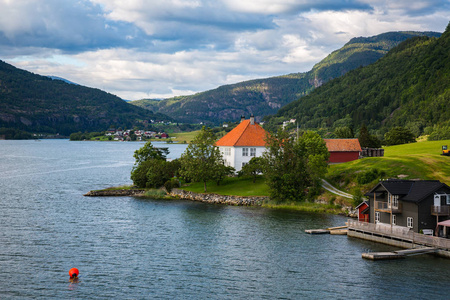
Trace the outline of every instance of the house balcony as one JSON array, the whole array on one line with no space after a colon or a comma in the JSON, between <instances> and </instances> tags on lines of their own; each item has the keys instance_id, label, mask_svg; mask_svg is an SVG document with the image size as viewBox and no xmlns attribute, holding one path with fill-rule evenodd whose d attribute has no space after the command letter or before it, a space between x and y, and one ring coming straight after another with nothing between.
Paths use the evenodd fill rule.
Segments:
<instances>
[{"instance_id":1,"label":"house balcony","mask_svg":"<svg viewBox=\"0 0 450 300\"><path fill-rule=\"evenodd\" d=\"M437 216L450 216L450 206L444 205L446 206L431 206L431 214Z\"/></svg>"},{"instance_id":2,"label":"house balcony","mask_svg":"<svg viewBox=\"0 0 450 300\"><path fill-rule=\"evenodd\" d=\"M375 201L374 203L374 207L375 211L378 211L388 213L401 213L402 211L402 203L398 203L395 205L393 205L390 203L382 201Z\"/></svg>"}]
</instances>

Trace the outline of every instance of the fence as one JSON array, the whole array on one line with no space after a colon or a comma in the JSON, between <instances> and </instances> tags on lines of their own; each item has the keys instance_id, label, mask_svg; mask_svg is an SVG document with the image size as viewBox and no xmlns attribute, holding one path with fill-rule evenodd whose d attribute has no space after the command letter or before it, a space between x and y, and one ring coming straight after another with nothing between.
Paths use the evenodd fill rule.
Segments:
<instances>
[{"instance_id":1,"label":"fence","mask_svg":"<svg viewBox=\"0 0 450 300\"><path fill-rule=\"evenodd\" d=\"M450 250L450 239L441 238L422 234L413 232L410 228L399 226L385 224L379 223L377 224L361 222L354 220L348 219L348 228L373 234L378 234L383 235L387 237L394 238L398 238L410 242L414 244L420 244L432 247L443 249Z\"/></svg>"}]
</instances>

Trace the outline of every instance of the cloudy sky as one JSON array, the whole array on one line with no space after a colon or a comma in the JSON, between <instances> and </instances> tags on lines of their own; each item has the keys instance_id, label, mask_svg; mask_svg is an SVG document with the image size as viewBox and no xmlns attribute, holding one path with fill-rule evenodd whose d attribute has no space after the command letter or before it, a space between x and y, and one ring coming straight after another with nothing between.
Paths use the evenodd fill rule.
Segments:
<instances>
[{"instance_id":1,"label":"cloudy sky","mask_svg":"<svg viewBox=\"0 0 450 300\"><path fill-rule=\"evenodd\" d=\"M450 20L450 0L125 0L0 0L0 59L20 68L43 75L58 76L80 84L101 89L129 100L145 98L165 98L178 95L185 95L214 88L223 85L251 79L308 71L318 62L331 52L341 47L354 36L371 36L385 32L407 30L443 32Z\"/></svg>"}]
</instances>

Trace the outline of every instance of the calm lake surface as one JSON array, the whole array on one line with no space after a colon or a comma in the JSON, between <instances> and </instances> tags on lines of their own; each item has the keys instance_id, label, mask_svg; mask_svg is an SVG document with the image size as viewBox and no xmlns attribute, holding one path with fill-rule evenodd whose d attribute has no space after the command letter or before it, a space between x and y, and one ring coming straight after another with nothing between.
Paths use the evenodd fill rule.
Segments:
<instances>
[{"instance_id":1,"label":"calm lake surface","mask_svg":"<svg viewBox=\"0 0 450 300\"><path fill-rule=\"evenodd\" d=\"M134 159L132 155L144 143L102 142L70 142L66 140L44 140L40 141L0 141L0 299L299 299L450 299L450 260L423 255L395 261L366 261L361 258L361 252L390 250L394 248L343 236L320 235L316 236L304 234L305 229L343 225L346 217L255 208L212 205L187 201L167 201L127 197L82 197L89 190L132 183L129 178ZM179 157L186 145L160 144L171 149L170 158ZM80 271L80 283L69 283L68 270L76 266Z\"/></svg>"}]
</instances>

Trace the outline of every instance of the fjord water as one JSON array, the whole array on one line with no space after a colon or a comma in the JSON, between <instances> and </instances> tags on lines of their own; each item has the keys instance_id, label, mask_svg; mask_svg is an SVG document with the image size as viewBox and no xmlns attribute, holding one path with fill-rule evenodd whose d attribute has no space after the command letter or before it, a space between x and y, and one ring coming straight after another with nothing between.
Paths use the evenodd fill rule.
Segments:
<instances>
[{"instance_id":1,"label":"fjord water","mask_svg":"<svg viewBox=\"0 0 450 300\"><path fill-rule=\"evenodd\" d=\"M69 299L308 299L449 299L450 260L425 255L412 257L403 260L376 262L361 259L361 252L390 250L394 248L343 236L312 236L304 233L305 229L343 225L346 218L339 216L283 211L252 207L237 207L206 204L188 201L168 201L128 197L82 197L89 190L130 183L129 175L134 161L133 152L144 143L98 142L70 142L66 140L45 140L39 141L0 141L0 299ZM69 283L68 270L76 266L80 271L80 282ZM170 148L172 159L184 152L185 145L164 145Z\"/></svg>"}]
</instances>

